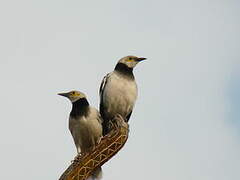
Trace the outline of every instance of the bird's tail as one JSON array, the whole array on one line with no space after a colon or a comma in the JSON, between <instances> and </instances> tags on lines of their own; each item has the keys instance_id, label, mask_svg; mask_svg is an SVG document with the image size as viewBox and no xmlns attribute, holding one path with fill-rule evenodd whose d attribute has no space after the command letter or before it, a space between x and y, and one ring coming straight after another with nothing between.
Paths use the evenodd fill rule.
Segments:
<instances>
[{"instance_id":1,"label":"bird's tail","mask_svg":"<svg viewBox=\"0 0 240 180\"><path fill-rule=\"evenodd\" d=\"M96 170L94 170L92 174L87 180L100 180L102 177L102 168L101 167L97 168Z\"/></svg>"}]
</instances>

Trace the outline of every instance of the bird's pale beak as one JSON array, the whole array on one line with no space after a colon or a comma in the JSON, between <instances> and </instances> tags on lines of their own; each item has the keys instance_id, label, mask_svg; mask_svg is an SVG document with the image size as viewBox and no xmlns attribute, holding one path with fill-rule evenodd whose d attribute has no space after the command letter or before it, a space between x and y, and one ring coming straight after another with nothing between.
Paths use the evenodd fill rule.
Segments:
<instances>
[{"instance_id":1,"label":"bird's pale beak","mask_svg":"<svg viewBox=\"0 0 240 180\"><path fill-rule=\"evenodd\" d=\"M58 95L66 97L68 97L68 93L58 93Z\"/></svg>"},{"instance_id":2,"label":"bird's pale beak","mask_svg":"<svg viewBox=\"0 0 240 180\"><path fill-rule=\"evenodd\" d=\"M137 59L138 63L139 62L147 59L148 58L140 57L138 58Z\"/></svg>"}]
</instances>

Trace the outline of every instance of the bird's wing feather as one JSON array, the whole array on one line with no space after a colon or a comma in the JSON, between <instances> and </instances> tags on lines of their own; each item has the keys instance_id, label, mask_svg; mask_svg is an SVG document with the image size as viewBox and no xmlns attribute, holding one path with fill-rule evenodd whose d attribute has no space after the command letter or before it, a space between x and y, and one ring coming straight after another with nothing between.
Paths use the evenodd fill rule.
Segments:
<instances>
[{"instance_id":1,"label":"bird's wing feather","mask_svg":"<svg viewBox=\"0 0 240 180\"><path fill-rule=\"evenodd\" d=\"M110 73L109 73L105 76L104 77L101 83L99 91L100 99L103 93L104 89L104 88L107 82L108 76L109 78Z\"/></svg>"},{"instance_id":2,"label":"bird's wing feather","mask_svg":"<svg viewBox=\"0 0 240 180\"><path fill-rule=\"evenodd\" d=\"M100 113L102 117L103 121L102 123L103 131L103 135L105 135L108 130L108 121L105 115L104 108L104 100L103 98L104 90L106 86L108 79L110 75L110 73L109 73L105 76L104 77L101 83L99 91L100 99L100 108L99 106Z\"/></svg>"},{"instance_id":3,"label":"bird's wing feather","mask_svg":"<svg viewBox=\"0 0 240 180\"><path fill-rule=\"evenodd\" d=\"M110 75L110 73L109 73L105 76L104 77L101 83L99 91L100 99L100 109L101 111L101 106L103 103L103 95L105 87L107 83L108 79ZM102 115L102 114L100 111L101 115Z\"/></svg>"},{"instance_id":4,"label":"bird's wing feather","mask_svg":"<svg viewBox=\"0 0 240 180\"><path fill-rule=\"evenodd\" d=\"M132 112L132 111L127 115L126 120L128 122L131 116Z\"/></svg>"}]
</instances>

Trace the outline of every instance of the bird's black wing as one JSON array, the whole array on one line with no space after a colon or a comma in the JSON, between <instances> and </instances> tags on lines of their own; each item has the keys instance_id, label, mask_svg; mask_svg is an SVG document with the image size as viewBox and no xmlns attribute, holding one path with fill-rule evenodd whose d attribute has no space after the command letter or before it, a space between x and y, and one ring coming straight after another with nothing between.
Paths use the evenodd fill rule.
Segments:
<instances>
[{"instance_id":1,"label":"bird's black wing","mask_svg":"<svg viewBox=\"0 0 240 180\"><path fill-rule=\"evenodd\" d=\"M101 83L99 91L100 101L100 108L99 106L100 113L102 117L103 121L102 124L103 132L103 136L107 134L109 130L108 126L109 122L109 121L105 114L104 105L104 101L103 96L105 87L107 83L110 73L108 73L103 79Z\"/></svg>"},{"instance_id":2,"label":"bird's black wing","mask_svg":"<svg viewBox=\"0 0 240 180\"><path fill-rule=\"evenodd\" d=\"M104 88L107 82L107 80L109 76L110 73L109 73L105 76L104 77L101 83L99 91L100 99L103 93L104 89Z\"/></svg>"},{"instance_id":3,"label":"bird's black wing","mask_svg":"<svg viewBox=\"0 0 240 180\"><path fill-rule=\"evenodd\" d=\"M126 117L126 122L128 122L131 116L132 112L132 110Z\"/></svg>"}]
</instances>

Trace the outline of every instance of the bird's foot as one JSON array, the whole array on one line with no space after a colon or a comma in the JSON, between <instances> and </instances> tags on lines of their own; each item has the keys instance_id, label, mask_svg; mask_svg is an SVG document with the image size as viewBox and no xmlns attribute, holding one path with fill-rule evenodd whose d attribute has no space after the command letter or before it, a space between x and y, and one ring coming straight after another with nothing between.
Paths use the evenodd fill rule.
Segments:
<instances>
[{"instance_id":1,"label":"bird's foot","mask_svg":"<svg viewBox=\"0 0 240 180\"><path fill-rule=\"evenodd\" d=\"M97 145L100 144L100 143L103 138L103 136L101 136L96 143Z\"/></svg>"}]
</instances>

